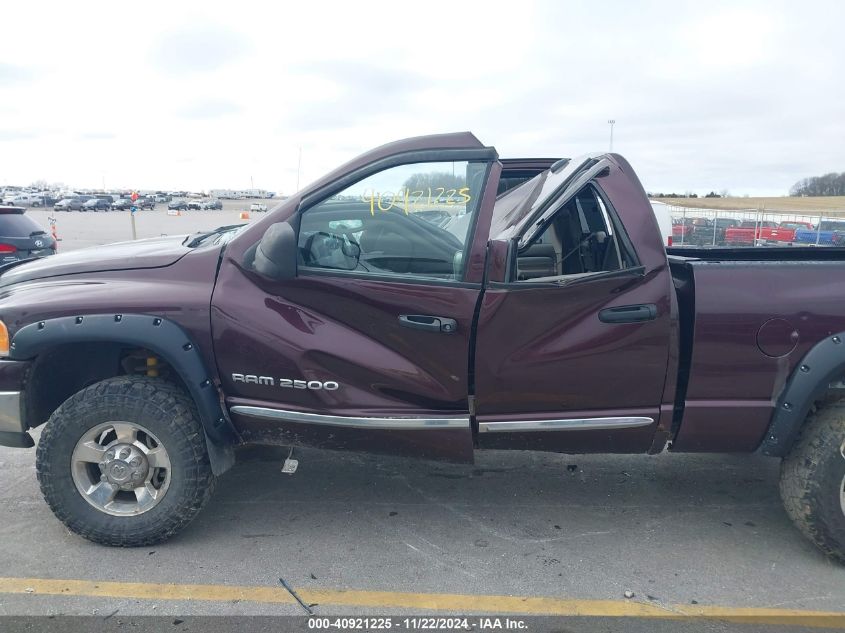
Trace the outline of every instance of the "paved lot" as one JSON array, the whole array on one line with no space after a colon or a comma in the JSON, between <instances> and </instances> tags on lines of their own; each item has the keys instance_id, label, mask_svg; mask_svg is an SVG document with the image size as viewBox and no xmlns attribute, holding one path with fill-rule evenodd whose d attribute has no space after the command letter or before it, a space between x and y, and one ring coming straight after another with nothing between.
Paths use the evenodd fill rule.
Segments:
<instances>
[{"instance_id":1,"label":"paved lot","mask_svg":"<svg viewBox=\"0 0 845 633\"><path fill-rule=\"evenodd\" d=\"M209 507L190 528L172 541L154 548L122 550L95 546L67 532L42 501L34 473L34 450L0 449L0 614L244 614L303 614L303 609L278 582L283 577L319 613L415 613L436 607L467 611L648 616L722 612L722 618L704 623L708 630L724 630L724 619L758 608L776 619L788 610L845 611L845 570L830 563L797 533L784 514L777 493L777 461L759 457L682 455L574 457L531 453L481 453L475 466L467 467L308 451L300 452L300 469L294 477L279 473L279 455L267 453L243 462L224 477ZM62 251L131 237L128 212L94 214L56 213ZM183 212L182 217L168 217L163 209L137 213L138 237L186 233L240 221L237 205L219 212ZM632 620L624 628L631 630L681 630L681 625L648 620ZM573 630L612 630L604 618L572 626ZM50 211L32 210L31 215L45 226ZM767 630L760 624L747 630Z\"/></svg>"},{"instance_id":2,"label":"paved lot","mask_svg":"<svg viewBox=\"0 0 845 633\"><path fill-rule=\"evenodd\" d=\"M77 586L43 595L50 588L25 579L0 588L0 614L108 614L116 609L123 614L295 614L304 612L279 586L280 576L315 606L316 613L404 613L431 606L419 593L547 597L572 601L568 609L606 609L596 600L608 600L622 610L637 605L678 613L709 606L845 611L845 571L826 560L795 531L782 510L776 488L778 463L761 457L672 455L573 457L532 453L487 452L471 467L302 451L299 471L294 476L282 475L275 455L252 456L223 477L215 497L196 522L174 540L150 549L112 549L93 545L67 532L43 503L34 477L34 450L0 449L0 569L6 578L114 581L116 585L93 592ZM168 600L178 593L157 583L271 587L279 594L199 593L200 601ZM491 609L491 603L466 600L466 611ZM156 583L143 592L120 583ZM342 593L350 589L365 592L362 597ZM633 601L623 599L626 589L634 592Z\"/></svg>"},{"instance_id":3,"label":"paved lot","mask_svg":"<svg viewBox=\"0 0 845 633\"><path fill-rule=\"evenodd\" d=\"M132 239L131 214L127 211L99 212L57 212L50 209L30 209L26 212L46 230L50 230L48 217L56 218L60 252L108 243ZM240 213L249 208L250 201L232 201L226 200L223 210L207 211L182 211L180 216L167 216L166 205L157 205L156 209L137 211L135 217L137 238L158 237L162 235L177 235L215 228L219 226L248 222L253 219L263 217L263 213L250 213L250 220L240 219ZM265 200L269 209L274 207L281 200Z\"/></svg>"}]
</instances>

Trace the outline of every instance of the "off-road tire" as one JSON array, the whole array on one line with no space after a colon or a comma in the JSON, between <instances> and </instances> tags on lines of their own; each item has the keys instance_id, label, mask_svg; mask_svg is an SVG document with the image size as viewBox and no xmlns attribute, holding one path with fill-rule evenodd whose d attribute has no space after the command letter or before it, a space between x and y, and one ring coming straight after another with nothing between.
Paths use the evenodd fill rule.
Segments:
<instances>
[{"instance_id":1,"label":"off-road tire","mask_svg":"<svg viewBox=\"0 0 845 633\"><path fill-rule=\"evenodd\" d=\"M160 379L140 376L122 376L105 380L81 390L64 402L48 420L37 447L36 470L43 496L55 515L73 532L91 541L105 545L126 547L147 546L166 540L184 528L200 511L209 499L215 487L216 479L211 470L203 431L194 402L179 386ZM84 499L72 481L71 458L75 446L84 433L98 424L120 420L139 424L150 430L164 445L171 463L171 480L167 492L158 504L144 513L132 516L113 516L95 508Z\"/></svg>"},{"instance_id":2,"label":"off-road tire","mask_svg":"<svg viewBox=\"0 0 845 633\"><path fill-rule=\"evenodd\" d=\"M809 415L798 439L781 465L780 492L787 513L801 532L833 560L845 565L845 510L842 506L843 479L845 475L845 457L842 453L845 436L845 398L826 403Z\"/></svg>"}]
</instances>

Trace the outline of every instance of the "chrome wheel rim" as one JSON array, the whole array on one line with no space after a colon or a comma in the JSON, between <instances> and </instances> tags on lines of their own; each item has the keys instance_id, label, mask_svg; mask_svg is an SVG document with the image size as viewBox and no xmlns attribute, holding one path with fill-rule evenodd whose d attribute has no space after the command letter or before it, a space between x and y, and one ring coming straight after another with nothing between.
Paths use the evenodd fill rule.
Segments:
<instances>
[{"instance_id":1,"label":"chrome wheel rim","mask_svg":"<svg viewBox=\"0 0 845 633\"><path fill-rule=\"evenodd\" d=\"M71 456L72 479L78 491L87 502L101 512L116 516L134 516L149 511L161 502L169 487L171 479L171 464L165 447L156 436L141 425L122 421L115 421L97 425L85 433L78 442Z\"/></svg>"}]
</instances>

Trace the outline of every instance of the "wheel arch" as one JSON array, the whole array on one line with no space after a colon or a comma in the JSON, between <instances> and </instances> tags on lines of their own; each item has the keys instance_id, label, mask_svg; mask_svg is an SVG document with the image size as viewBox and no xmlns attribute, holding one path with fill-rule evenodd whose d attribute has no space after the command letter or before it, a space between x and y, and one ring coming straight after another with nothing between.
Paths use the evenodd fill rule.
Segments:
<instances>
[{"instance_id":1,"label":"wheel arch","mask_svg":"<svg viewBox=\"0 0 845 633\"><path fill-rule=\"evenodd\" d=\"M758 450L764 455L777 456L785 456L793 446L812 406L830 390L831 384L845 376L845 331L825 337L811 348L796 366L781 392L775 405L775 411L769 426Z\"/></svg>"},{"instance_id":2,"label":"wheel arch","mask_svg":"<svg viewBox=\"0 0 845 633\"><path fill-rule=\"evenodd\" d=\"M15 333L10 344L10 358L17 360L36 359L52 351L71 344L91 344L90 350L97 350L92 362L113 360L117 367L121 347L135 347L150 350L169 364L195 402L205 434L210 459L215 474L223 474L234 462L233 446L237 441L237 436L222 406L220 397L196 345L181 326L166 318L144 314L90 314L85 315L47 319L28 324Z\"/></svg>"}]
</instances>

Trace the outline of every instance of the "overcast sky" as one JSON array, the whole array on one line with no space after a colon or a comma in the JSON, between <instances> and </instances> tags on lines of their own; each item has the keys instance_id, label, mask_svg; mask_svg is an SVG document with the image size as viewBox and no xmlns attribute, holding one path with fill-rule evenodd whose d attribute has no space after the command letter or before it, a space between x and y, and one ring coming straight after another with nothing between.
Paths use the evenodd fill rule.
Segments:
<instances>
[{"instance_id":1,"label":"overcast sky","mask_svg":"<svg viewBox=\"0 0 845 633\"><path fill-rule=\"evenodd\" d=\"M817 2L545 2L362 2L179 2L14 2L4 5L0 57L0 184L28 184L38 178L80 187L194 189L259 187L290 194L296 187L298 148L302 148L301 185L362 151L394 139L429 133L468 130L499 150L500 156L568 156L609 149L609 119L615 119L614 150L629 158L648 190L729 190L735 194L781 195L799 178L845 169L844 2Z\"/></svg>"}]
</instances>

